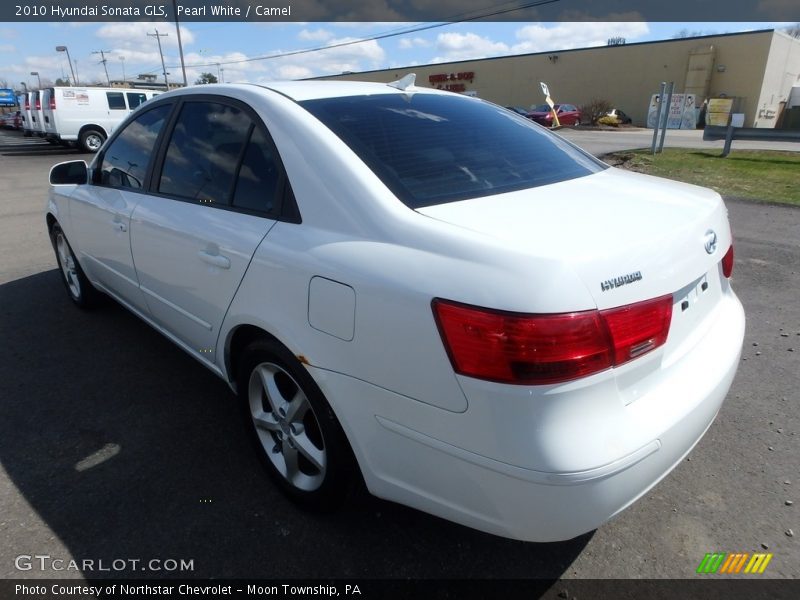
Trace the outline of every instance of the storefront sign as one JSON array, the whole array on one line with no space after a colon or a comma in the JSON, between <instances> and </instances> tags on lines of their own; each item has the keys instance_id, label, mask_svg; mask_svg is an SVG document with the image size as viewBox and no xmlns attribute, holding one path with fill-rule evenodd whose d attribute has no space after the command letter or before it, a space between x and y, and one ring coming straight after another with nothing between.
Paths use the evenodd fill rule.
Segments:
<instances>
[{"instance_id":1,"label":"storefront sign","mask_svg":"<svg viewBox=\"0 0 800 600\"><path fill-rule=\"evenodd\" d=\"M456 73L450 73L434 74L429 76L429 83L439 89L462 93L466 91L466 82L472 83L475 75L474 72L460 72Z\"/></svg>"}]
</instances>

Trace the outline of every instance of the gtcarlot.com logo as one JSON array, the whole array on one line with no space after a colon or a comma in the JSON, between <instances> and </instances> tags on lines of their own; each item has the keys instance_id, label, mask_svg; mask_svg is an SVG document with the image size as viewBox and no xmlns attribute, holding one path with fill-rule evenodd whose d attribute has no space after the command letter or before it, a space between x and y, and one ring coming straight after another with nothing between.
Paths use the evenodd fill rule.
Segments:
<instances>
[{"instance_id":1,"label":"gtcarlot.com logo","mask_svg":"<svg viewBox=\"0 0 800 600\"><path fill-rule=\"evenodd\" d=\"M699 574L763 574L772 558L773 553L731 553L718 552L714 553L706 553L696 571Z\"/></svg>"},{"instance_id":2,"label":"gtcarlot.com logo","mask_svg":"<svg viewBox=\"0 0 800 600\"><path fill-rule=\"evenodd\" d=\"M37 554L33 555L20 555L16 557L14 562L16 570L23 571L61 572L65 571L104 572L136 571L141 572L186 572L194 570L194 559L188 559L156 558L150 559L130 558L102 559L66 559Z\"/></svg>"}]
</instances>

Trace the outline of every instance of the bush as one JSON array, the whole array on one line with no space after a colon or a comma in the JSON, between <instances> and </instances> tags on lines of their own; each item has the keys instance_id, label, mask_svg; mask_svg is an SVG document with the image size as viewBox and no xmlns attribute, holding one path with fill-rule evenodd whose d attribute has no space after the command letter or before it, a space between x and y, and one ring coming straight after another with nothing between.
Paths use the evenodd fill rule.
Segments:
<instances>
[{"instance_id":1,"label":"bush","mask_svg":"<svg viewBox=\"0 0 800 600\"><path fill-rule=\"evenodd\" d=\"M606 115L613 107L609 101L600 98L596 98L591 100L586 104L580 107L583 119L593 125L598 123L600 119Z\"/></svg>"},{"instance_id":2,"label":"bush","mask_svg":"<svg viewBox=\"0 0 800 600\"><path fill-rule=\"evenodd\" d=\"M597 125L603 125L612 126L616 127L620 125L620 121L617 117L613 116L606 115L601 117L597 120Z\"/></svg>"}]
</instances>

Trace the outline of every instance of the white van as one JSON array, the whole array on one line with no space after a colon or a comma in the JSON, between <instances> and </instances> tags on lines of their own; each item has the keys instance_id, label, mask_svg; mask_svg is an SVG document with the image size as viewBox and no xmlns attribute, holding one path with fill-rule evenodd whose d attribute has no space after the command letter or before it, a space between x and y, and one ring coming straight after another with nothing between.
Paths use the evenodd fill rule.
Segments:
<instances>
[{"instance_id":1,"label":"white van","mask_svg":"<svg viewBox=\"0 0 800 600\"><path fill-rule=\"evenodd\" d=\"M23 127L25 137L29 137L33 135L39 135L43 132L40 130L41 114L41 109L38 91L30 91L25 94L25 103L23 111L24 118ZM37 111L37 106L39 107Z\"/></svg>"},{"instance_id":2,"label":"white van","mask_svg":"<svg viewBox=\"0 0 800 600\"><path fill-rule=\"evenodd\" d=\"M45 135L48 139L57 140L63 143L78 143L85 152L96 152L118 124L134 109L160 92L156 90L125 88L75 87L52 87L43 91L44 100L43 105L44 109L43 120Z\"/></svg>"},{"instance_id":3,"label":"white van","mask_svg":"<svg viewBox=\"0 0 800 600\"><path fill-rule=\"evenodd\" d=\"M24 137L30 137L32 133L31 104L31 100L33 92L25 92L20 96L21 100L20 104Z\"/></svg>"},{"instance_id":4,"label":"white van","mask_svg":"<svg viewBox=\"0 0 800 600\"><path fill-rule=\"evenodd\" d=\"M42 100L43 90L32 91L31 107L32 129L33 134L40 137L44 137L45 135L44 122L42 106Z\"/></svg>"}]
</instances>

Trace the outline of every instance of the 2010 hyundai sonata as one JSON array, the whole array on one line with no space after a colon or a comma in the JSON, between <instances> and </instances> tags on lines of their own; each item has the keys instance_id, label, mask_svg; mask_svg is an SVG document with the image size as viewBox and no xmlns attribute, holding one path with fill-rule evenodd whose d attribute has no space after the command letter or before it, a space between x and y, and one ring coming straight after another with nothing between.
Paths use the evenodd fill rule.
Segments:
<instances>
[{"instance_id":1,"label":"2010 hyundai sonata","mask_svg":"<svg viewBox=\"0 0 800 600\"><path fill-rule=\"evenodd\" d=\"M262 460L279 486L296 501L317 508L334 507L361 477L373 494L488 532L517 539L542 541L567 539L599 527L655 485L691 450L714 420L735 374L744 334L744 312L730 285L734 251L726 210L719 195L710 190L613 169L526 119L478 99L416 87L409 78L395 83L309 82L192 87L164 94L144 104L112 135L88 167L82 160L54 166L46 219L67 291L74 304L89 308L102 294L113 297L231 385L238 395Z\"/></svg>"}]
</instances>

